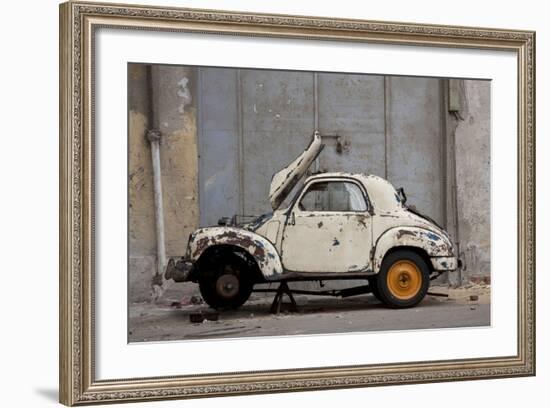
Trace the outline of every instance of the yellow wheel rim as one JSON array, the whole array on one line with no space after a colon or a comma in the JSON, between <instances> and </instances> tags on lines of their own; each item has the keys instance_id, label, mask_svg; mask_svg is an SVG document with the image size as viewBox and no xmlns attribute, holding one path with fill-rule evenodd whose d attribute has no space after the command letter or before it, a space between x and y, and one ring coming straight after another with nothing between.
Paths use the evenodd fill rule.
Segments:
<instances>
[{"instance_id":1,"label":"yellow wheel rim","mask_svg":"<svg viewBox=\"0 0 550 408\"><path fill-rule=\"evenodd\" d=\"M387 284L390 294L401 300L408 300L416 296L420 291L422 284L422 273L416 264L407 260L400 260L393 264L387 274Z\"/></svg>"}]
</instances>

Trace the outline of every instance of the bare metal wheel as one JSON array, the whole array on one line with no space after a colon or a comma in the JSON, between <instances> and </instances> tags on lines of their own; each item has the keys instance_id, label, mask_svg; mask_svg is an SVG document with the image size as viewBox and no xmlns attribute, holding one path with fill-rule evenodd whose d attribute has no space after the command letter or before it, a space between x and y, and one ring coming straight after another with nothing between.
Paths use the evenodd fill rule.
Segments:
<instances>
[{"instance_id":1,"label":"bare metal wheel","mask_svg":"<svg viewBox=\"0 0 550 408\"><path fill-rule=\"evenodd\" d=\"M248 266L245 261L238 256L232 253L227 253L214 257L201 265L202 272L199 281L199 288L204 301L213 308L223 310L238 308L248 300L252 291L253 285Z\"/></svg>"},{"instance_id":2,"label":"bare metal wheel","mask_svg":"<svg viewBox=\"0 0 550 408\"><path fill-rule=\"evenodd\" d=\"M230 299L238 295L239 291L239 278L231 271L225 271L216 281L216 293L221 297L225 299Z\"/></svg>"},{"instance_id":3,"label":"bare metal wheel","mask_svg":"<svg viewBox=\"0 0 550 408\"><path fill-rule=\"evenodd\" d=\"M409 250L399 250L388 255L384 260L381 267L376 284L379 297L386 305L395 308L405 308L417 305L425 296L429 287L429 278L430 272L428 266L421 256L414 252Z\"/></svg>"}]
</instances>

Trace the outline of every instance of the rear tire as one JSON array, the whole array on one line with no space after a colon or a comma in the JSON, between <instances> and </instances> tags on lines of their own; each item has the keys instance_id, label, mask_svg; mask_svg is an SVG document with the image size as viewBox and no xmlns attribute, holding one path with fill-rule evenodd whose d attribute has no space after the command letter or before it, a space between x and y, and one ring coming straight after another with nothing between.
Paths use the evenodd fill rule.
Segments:
<instances>
[{"instance_id":1,"label":"rear tire","mask_svg":"<svg viewBox=\"0 0 550 408\"><path fill-rule=\"evenodd\" d=\"M378 276L377 274L374 278L370 278L368 279L369 285L371 288L371 293L378 301L382 302L382 300L380 296L378 288L377 277Z\"/></svg>"},{"instance_id":2,"label":"rear tire","mask_svg":"<svg viewBox=\"0 0 550 408\"><path fill-rule=\"evenodd\" d=\"M199 279L199 287L201 295L204 301L211 307L218 310L225 310L236 309L246 302L249 298L253 288L253 283L249 271L249 267L247 263L237 255L232 253L228 254L221 254L201 266L201 276Z\"/></svg>"},{"instance_id":3,"label":"rear tire","mask_svg":"<svg viewBox=\"0 0 550 408\"><path fill-rule=\"evenodd\" d=\"M414 252L409 250L400 250L389 254L384 259L377 280L377 290L381 300L388 306L392 308L407 308L415 306L423 300L427 293L430 282L430 271L427 264L421 256Z\"/></svg>"}]
</instances>

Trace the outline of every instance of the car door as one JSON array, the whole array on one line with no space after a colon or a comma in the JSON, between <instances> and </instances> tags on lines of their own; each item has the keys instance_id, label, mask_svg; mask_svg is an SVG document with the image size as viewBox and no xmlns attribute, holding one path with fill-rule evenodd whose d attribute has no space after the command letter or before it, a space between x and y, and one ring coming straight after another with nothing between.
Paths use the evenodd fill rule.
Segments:
<instances>
[{"instance_id":1,"label":"car door","mask_svg":"<svg viewBox=\"0 0 550 408\"><path fill-rule=\"evenodd\" d=\"M360 272L368 270L370 266L370 253L372 245L372 218L368 211L366 195L363 187L356 180L341 178L313 180L307 184L288 215L283 234L281 248L284 269L289 271L308 273Z\"/></svg>"}]
</instances>

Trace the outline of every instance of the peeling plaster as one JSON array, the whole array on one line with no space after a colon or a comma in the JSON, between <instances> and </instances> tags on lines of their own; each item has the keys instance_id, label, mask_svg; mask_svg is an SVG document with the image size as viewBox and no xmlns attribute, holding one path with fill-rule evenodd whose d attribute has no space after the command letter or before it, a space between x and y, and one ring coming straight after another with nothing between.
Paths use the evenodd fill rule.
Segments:
<instances>
[{"instance_id":1,"label":"peeling plaster","mask_svg":"<svg viewBox=\"0 0 550 408\"><path fill-rule=\"evenodd\" d=\"M187 77L183 77L177 84L178 86L177 95L182 99L182 103L178 106L178 111L180 114L184 114L185 110L185 106L190 104L192 100L190 91L188 87L188 84L189 80Z\"/></svg>"}]
</instances>

